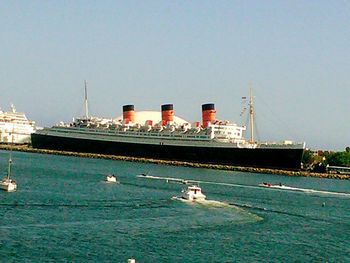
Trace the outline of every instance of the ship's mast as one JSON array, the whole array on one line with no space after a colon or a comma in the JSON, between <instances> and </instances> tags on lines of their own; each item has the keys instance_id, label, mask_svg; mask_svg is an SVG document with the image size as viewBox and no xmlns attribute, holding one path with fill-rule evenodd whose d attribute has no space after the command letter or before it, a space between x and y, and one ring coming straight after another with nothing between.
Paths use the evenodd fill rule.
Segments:
<instances>
[{"instance_id":1,"label":"ship's mast","mask_svg":"<svg viewBox=\"0 0 350 263\"><path fill-rule=\"evenodd\" d=\"M11 150L10 152L10 156L8 162L8 168L7 175L7 179L10 179L11 171L12 160L11 155Z\"/></svg>"},{"instance_id":2,"label":"ship's mast","mask_svg":"<svg viewBox=\"0 0 350 263\"><path fill-rule=\"evenodd\" d=\"M249 107L249 116L250 132L250 138L249 143L254 143L254 115L253 100L252 89L250 86L250 90Z\"/></svg>"},{"instance_id":3,"label":"ship's mast","mask_svg":"<svg viewBox=\"0 0 350 263\"><path fill-rule=\"evenodd\" d=\"M85 118L88 119L89 117L88 106L88 102L87 87L87 82L88 81L84 80L85 92Z\"/></svg>"},{"instance_id":4,"label":"ship's mast","mask_svg":"<svg viewBox=\"0 0 350 263\"><path fill-rule=\"evenodd\" d=\"M9 180L11 175L11 171L12 159L12 154L13 140L13 136L14 128L13 126L12 131L10 134L11 134L11 142L10 151L8 163L7 178Z\"/></svg>"}]
</instances>

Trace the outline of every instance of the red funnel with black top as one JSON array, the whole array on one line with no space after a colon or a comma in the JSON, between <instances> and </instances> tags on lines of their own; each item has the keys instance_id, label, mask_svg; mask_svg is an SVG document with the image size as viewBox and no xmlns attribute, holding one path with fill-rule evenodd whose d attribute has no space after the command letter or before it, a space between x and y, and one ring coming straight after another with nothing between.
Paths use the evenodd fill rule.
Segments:
<instances>
[{"instance_id":1,"label":"red funnel with black top","mask_svg":"<svg viewBox=\"0 0 350 263\"><path fill-rule=\"evenodd\" d=\"M203 104L202 107L202 124L203 128L206 128L208 125L208 123L214 123L216 120L216 115L215 106L213 103L209 103L207 104Z\"/></svg>"},{"instance_id":2,"label":"red funnel with black top","mask_svg":"<svg viewBox=\"0 0 350 263\"><path fill-rule=\"evenodd\" d=\"M168 124L168 123L173 121L174 117L174 115L173 104L165 104L161 106L162 118L162 126L164 126Z\"/></svg>"},{"instance_id":3,"label":"red funnel with black top","mask_svg":"<svg viewBox=\"0 0 350 263\"><path fill-rule=\"evenodd\" d=\"M128 124L130 122L135 123L135 116L134 105L124 105L123 108L123 119L124 123Z\"/></svg>"}]
</instances>

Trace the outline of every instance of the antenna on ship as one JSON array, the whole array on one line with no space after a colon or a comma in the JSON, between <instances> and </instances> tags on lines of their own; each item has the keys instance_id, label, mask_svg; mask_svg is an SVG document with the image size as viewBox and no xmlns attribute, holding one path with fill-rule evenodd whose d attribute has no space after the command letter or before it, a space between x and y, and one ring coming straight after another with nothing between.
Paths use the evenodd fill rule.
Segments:
<instances>
[{"instance_id":1,"label":"antenna on ship","mask_svg":"<svg viewBox=\"0 0 350 263\"><path fill-rule=\"evenodd\" d=\"M254 142L254 114L253 101L252 88L250 85L250 90L249 107L249 118L250 134L250 138L249 143L253 144Z\"/></svg>"},{"instance_id":2,"label":"antenna on ship","mask_svg":"<svg viewBox=\"0 0 350 263\"><path fill-rule=\"evenodd\" d=\"M6 178L9 180L11 175L12 158L12 154L13 140L14 134L13 136L14 130L14 125L13 123L12 132L10 132L11 138L11 143L9 157L8 163L7 176Z\"/></svg>"},{"instance_id":3,"label":"antenna on ship","mask_svg":"<svg viewBox=\"0 0 350 263\"><path fill-rule=\"evenodd\" d=\"M84 80L85 92L85 118L88 119L89 117L88 106L88 102L87 87L87 82L88 81Z\"/></svg>"}]
</instances>

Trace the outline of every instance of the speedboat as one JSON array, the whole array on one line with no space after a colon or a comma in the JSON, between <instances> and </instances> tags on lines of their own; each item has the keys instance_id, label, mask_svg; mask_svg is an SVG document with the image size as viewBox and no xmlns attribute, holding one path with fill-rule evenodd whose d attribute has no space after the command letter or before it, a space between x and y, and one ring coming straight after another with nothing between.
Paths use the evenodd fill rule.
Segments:
<instances>
[{"instance_id":1,"label":"speedboat","mask_svg":"<svg viewBox=\"0 0 350 263\"><path fill-rule=\"evenodd\" d=\"M182 199L184 199L190 201L204 201L206 197L202 192L201 188L199 186L195 185L191 185L187 187L188 188L183 190Z\"/></svg>"},{"instance_id":2,"label":"speedboat","mask_svg":"<svg viewBox=\"0 0 350 263\"><path fill-rule=\"evenodd\" d=\"M263 183L261 184L259 184L259 186L269 188L271 188L283 190L288 190L299 191L303 190L301 188L297 188L284 185L280 183L279 184Z\"/></svg>"},{"instance_id":3,"label":"speedboat","mask_svg":"<svg viewBox=\"0 0 350 263\"><path fill-rule=\"evenodd\" d=\"M112 175L107 175L106 180L106 182L115 183L117 182L117 180L116 176Z\"/></svg>"},{"instance_id":4,"label":"speedboat","mask_svg":"<svg viewBox=\"0 0 350 263\"><path fill-rule=\"evenodd\" d=\"M259 184L259 186L271 188L286 188L286 186L280 183L275 185L272 185L274 184L263 182L265 183Z\"/></svg>"},{"instance_id":5,"label":"speedboat","mask_svg":"<svg viewBox=\"0 0 350 263\"><path fill-rule=\"evenodd\" d=\"M264 182L264 183L258 185L264 187L269 187L274 186L270 183L268 183Z\"/></svg>"}]
</instances>

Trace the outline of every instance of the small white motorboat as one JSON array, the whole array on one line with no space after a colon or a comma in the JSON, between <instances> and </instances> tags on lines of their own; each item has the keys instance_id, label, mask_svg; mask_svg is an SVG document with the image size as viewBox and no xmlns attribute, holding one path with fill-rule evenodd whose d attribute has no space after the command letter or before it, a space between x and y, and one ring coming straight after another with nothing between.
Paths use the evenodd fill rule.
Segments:
<instances>
[{"instance_id":1,"label":"small white motorboat","mask_svg":"<svg viewBox=\"0 0 350 263\"><path fill-rule=\"evenodd\" d=\"M17 186L16 181L10 178L11 174L11 164L12 166L11 152L10 155L8 162L8 167L7 176L0 181L0 189L6 191L11 192L16 190L17 188Z\"/></svg>"},{"instance_id":2,"label":"small white motorboat","mask_svg":"<svg viewBox=\"0 0 350 263\"><path fill-rule=\"evenodd\" d=\"M116 176L112 175L107 175L106 180L106 182L112 183L116 183L117 181L117 180Z\"/></svg>"},{"instance_id":3,"label":"small white motorboat","mask_svg":"<svg viewBox=\"0 0 350 263\"><path fill-rule=\"evenodd\" d=\"M202 192L201 188L199 186L195 185L191 185L187 187L188 188L183 190L182 199L184 199L190 201L203 201L207 198L206 197Z\"/></svg>"}]
</instances>

